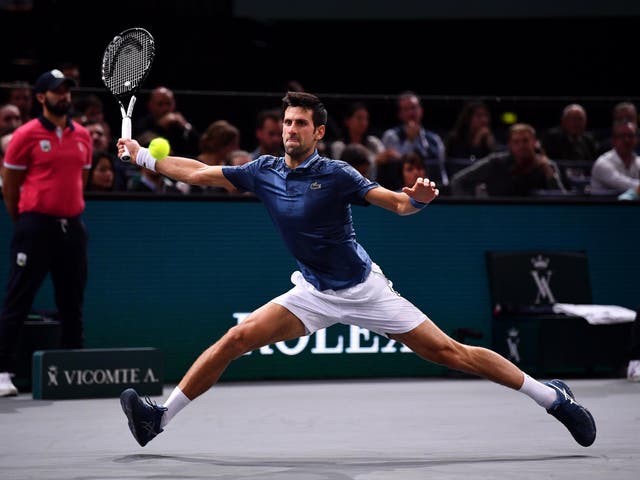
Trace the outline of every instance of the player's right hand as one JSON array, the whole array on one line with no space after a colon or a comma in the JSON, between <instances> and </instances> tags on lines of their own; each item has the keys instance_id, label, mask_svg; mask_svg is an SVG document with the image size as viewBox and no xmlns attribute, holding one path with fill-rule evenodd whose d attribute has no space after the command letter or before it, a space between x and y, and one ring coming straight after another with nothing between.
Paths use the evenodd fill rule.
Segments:
<instances>
[{"instance_id":1,"label":"player's right hand","mask_svg":"<svg viewBox=\"0 0 640 480\"><path fill-rule=\"evenodd\" d=\"M121 158L125 151L125 145L128 150L130 155L130 162L135 164L138 152L140 148L139 144L136 140L132 139L128 139L120 138L117 143L118 157Z\"/></svg>"}]
</instances>

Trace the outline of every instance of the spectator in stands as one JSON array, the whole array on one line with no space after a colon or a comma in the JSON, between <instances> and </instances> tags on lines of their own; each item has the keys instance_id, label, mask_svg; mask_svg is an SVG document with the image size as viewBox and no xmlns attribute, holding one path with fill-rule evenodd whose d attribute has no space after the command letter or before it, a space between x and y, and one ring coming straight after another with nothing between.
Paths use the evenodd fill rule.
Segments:
<instances>
[{"instance_id":1,"label":"spectator in stands","mask_svg":"<svg viewBox=\"0 0 640 480\"><path fill-rule=\"evenodd\" d=\"M87 191L111 192L115 190L115 176L114 157L110 152L102 150L95 151L94 149L91 168L89 172L88 180L85 189Z\"/></svg>"},{"instance_id":2,"label":"spectator in stands","mask_svg":"<svg viewBox=\"0 0 640 480\"><path fill-rule=\"evenodd\" d=\"M13 136L13 132L7 133L1 136L0 137L0 190L2 190L3 184L3 180L4 158L9 142Z\"/></svg>"},{"instance_id":3,"label":"spectator in stands","mask_svg":"<svg viewBox=\"0 0 640 480\"><path fill-rule=\"evenodd\" d=\"M72 113L73 119L84 125L89 120L104 120L102 100L97 95L74 91ZM81 73L80 66L76 63L72 61L64 61L61 65L60 69L67 78L71 78L76 82L75 86L78 87L81 85Z\"/></svg>"},{"instance_id":4,"label":"spectator in stands","mask_svg":"<svg viewBox=\"0 0 640 480\"><path fill-rule=\"evenodd\" d=\"M12 131L11 133L7 133L1 136L0 137L0 160L4 159L4 154L12 137L13 133ZM0 161L0 172L3 165L2 161L1 163ZM0 182L1 180L1 175L0 177Z\"/></svg>"},{"instance_id":5,"label":"spectator in stands","mask_svg":"<svg viewBox=\"0 0 640 480\"><path fill-rule=\"evenodd\" d=\"M160 136L165 138L170 142L174 155L196 156L199 152L199 145L200 135L186 117L177 108L174 92L166 87L160 86L153 89L149 96L147 103L148 114L134 124L134 137L138 139L141 144L147 144L154 138Z\"/></svg>"},{"instance_id":6,"label":"spectator in stands","mask_svg":"<svg viewBox=\"0 0 640 480\"><path fill-rule=\"evenodd\" d=\"M179 189L173 181L163 176L156 172L145 169L140 169L140 174L132 177L128 180L127 191L133 192L161 194L172 193L186 193Z\"/></svg>"},{"instance_id":7,"label":"spectator in stands","mask_svg":"<svg viewBox=\"0 0 640 480\"><path fill-rule=\"evenodd\" d=\"M402 187L410 187L414 185L419 178L427 178L425 166L421 156L414 152L403 154L402 159L402 173L403 183Z\"/></svg>"},{"instance_id":8,"label":"spectator in stands","mask_svg":"<svg viewBox=\"0 0 640 480\"><path fill-rule=\"evenodd\" d=\"M482 101L477 100L466 102L459 113L453 128L447 137L445 144L447 174L451 176L461 169L499 149L499 147L491 127L491 114L488 106Z\"/></svg>"},{"instance_id":9,"label":"spectator in stands","mask_svg":"<svg viewBox=\"0 0 640 480\"><path fill-rule=\"evenodd\" d=\"M475 157L476 158L483 158L495 151L498 145L494 134L491 128L491 114L488 106L483 101L477 100L466 102L458 115L454 127L446 138L445 149L448 157L463 158Z\"/></svg>"},{"instance_id":10,"label":"spectator in stands","mask_svg":"<svg viewBox=\"0 0 640 480\"><path fill-rule=\"evenodd\" d=\"M284 151L282 143L282 121L279 109L266 109L260 111L257 116L255 135L258 144L251 154L253 159L257 158L262 155L270 155L280 157L284 155Z\"/></svg>"},{"instance_id":11,"label":"spectator in stands","mask_svg":"<svg viewBox=\"0 0 640 480\"><path fill-rule=\"evenodd\" d=\"M363 177L371 179L370 174L371 174L370 151L363 145L359 143L350 143L342 151L341 156L341 160L346 162L358 171Z\"/></svg>"},{"instance_id":12,"label":"spectator in stands","mask_svg":"<svg viewBox=\"0 0 640 480\"><path fill-rule=\"evenodd\" d=\"M20 110L22 125L32 118L33 102L33 97L31 87L28 82L18 81L12 84L9 89L7 103L17 106Z\"/></svg>"},{"instance_id":13,"label":"spectator in stands","mask_svg":"<svg viewBox=\"0 0 640 480\"><path fill-rule=\"evenodd\" d=\"M612 149L602 154L594 163L591 173L591 194L605 194L618 195L630 189L638 189L640 182L640 158L635 151L638 141L637 132L638 128L637 123L629 122L615 123L612 130Z\"/></svg>"},{"instance_id":14,"label":"spectator in stands","mask_svg":"<svg viewBox=\"0 0 640 480\"><path fill-rule=\"evenodd\" d=\"M638 123L638 113L635 104L631 102L624 101L618 103L613 107L612 112L612 119L613 123L621 123L625 122Z\"/></svg>"},{"instance_id":15,"label":"spectator in stands","mask_svg":"<svg viewBox=\"0 0 640 480\"><path fill-rule=\"evenodd\" d=\"M441 138L436 132L426 129L422 124L424 111L419 97L413 91L404 91L397 97L397 114L400 124L385 131L382 136L382 141L387 152L379 158L377 181L382 185L393 190L397 189L397 178L386 179L383 173L383 165L394 162L399 162L403 154L416 151L424 160L429 178L438 184L441 192L448 186L449 180L445 165L445 149ZM391 172L397 172L397 169L391 168Z\"/></svg>"},{"instance_id":16,"label":"spectator in stands","mask_svg":"<svg viewBox=\"0 0 640 480\"><path fill-rule=\"evenodd\" d=\"M85 124L90 121L105 121L104 112L104 106L101 98L94 94L88 94L86 95L79 96L74 101L73 111L74 119L80 123Z\"/></svg>"},{"instance_id":17,"label":"spectator in stands","mask_svg":"<svg viewBox=\"0 0 640 480\"><path fill-rule=\"evenodd\" d=\"M8 103L7 104L0 106L0 189L2 188L3 160L6 149L14 131L20 126L22 125L22 119L18 107L12 104Z\"/></svg>"},{"instance_id":18,"label":"spectator in stands","mask_svg":"<svg viewBox=\"0 0 640 480\"><path fill-rule=\"evenodd\" d=\"M88 120L84 125L90 133L92 141L94 152L99 151L109 153L112 157L112 164L114 168L114 190L121 191L126 190L128 181L130 177L138 175L138 170L130 163L121 161L117 159L116 152L115 143L112 138L110 126L103 120Z\"/></svg>"},{"instance_id":19,"label":"spectator in stands","mask_svg":"<svg viewBox=\"0 0 640 480\"><path fill-rule=\"evenodd\" d=\"M349 160L342 157L343 153L348 145L355 144L362 145L368 153L369 165L366 177L373 180L376 176L376 168L378 156L381 155L385 148L381 140L376 136L369 132L370 122L370 114L366 105L362 102L355 102L348 105L344 118L344 135L330 144L330 156L335 159L341 159L350 163Z\"/></svg>"},{"instance_id":20,"label":"spectator in stands","mask_svg":"<svg viewBox=\"0 0 640 480\"><path fill-rule=\"evenodd\" d=\"M253 160L252 154L244 150L239 149L232 151L229 155L229 165L236 166L243 165Z\"/></svg>"},{"instance_id":21,"label":"spectator in stands","mask_svg":"<svg viewBox=\"0 0 640 480\"><path fill-rule=\"evenodd\" d=\"M19 108L12 104L8 103L0 106L0 136L12 132L21 125L22 125L22 121Z\"/></svg>"},{"instance_id":22,"label":"spectator in stands","mask_svg":"<svg viewBox=\"0 0 640 480\"><path fill-rule=\"evenodd\" d=\"M611 116L612 121L611 125L630 122L631 123L638 124L638 114L637 109L634 103L627 101L616 103L612 109ZM599 148L598 152L600 155L612 149L613 148L612 139L612 132L610 128L606 128L606 132L601 132L598 138L598 144ZM638 142L635 149L636 153L640 155L640 142Z\"/></svg>"},{"instance_id":23,"label":"spectator in stands","mask_svg":"<svg viewBox=\"0 0 640 480\"><path fill-rule=\"evenodd\" d=\"M547 155L555 160L559 165L562 181L567 186L578 186L584 183L585 179L588 180L593 163L597 157L598 147L596 140L587 129L587 114L583 106L575 103L568 105L563 109L559 125L549 129L543 137L541 143Z\"/></svg>"},{"instance_id":24,"label":"spectator in stands","mask_svg":"<svg viewBox=\"0 0 640 480\"><path fill-rule=\"evenodd\" d=\"M203 163L210 165L230 165L230 154L235 151L239 150L240 140L240 132L238 128L225 120L217 120L210 124L201 136L200 141L200 153L196 158ZM190 193L228 193L228 191L220 187L203 187L185 184L181 184L182 189L186 190Z\"/></svg>"},{"instance_id":25,"label":"spectator in stands","mask_svg":"<svg viewBox=\"0 0 640 480\"><path fill-rule=\"evenodd\" d=\"M72 61L66 61L62 63L61 68L62 73L68 78L72 78L76 82L76 86L81 86L81 75L80 66L76 63Z\"/></svg>"},{"instance_id":26,"label":"spectator in stands","mask_svg":"<svg viewBox=\"0 0 640 480\"><path fill-rule=\"evenodd\" d=\"M542 139L542 145L548 155L556 160L595 161L597 154L597 143L591 134L587 130L587 114L583 106L575 103L568 105L563 109L559 125L548 130Z\"/></svg>"},{"instance_id":27,"label":"spectator in stands","mask_svg":"<svg viewBox=\"0 0 640 480\"><path fill-rule=\"evenodd\" d=\"M238 128L225 120L217 120L210 124L201 136L199 142L200 152L196 159L208 165L229 165L229 155L231 152L239 149L240 141L240 132Z\"/></svg>"},{"instance_id":28,"label":"spectator in stands","mask_svg":"<svg viewBox=\"0 0 640 480\"><path fill-rule=\"evenodd\" d=\"M539 149L535 130L530 124L516 123L509 128L508 150L503 152L495 152L456 173L453 178L451 187L453 195L482 196L527 196L534 195L538 191L566 192L561 181L557 166Z\"/></svg>"},{"instance_id":29,"label":"spectator in stands","mask_svg":"<svg viewBox=\"0 0 640 480\"><path fill-rule=\"evenodd\" d=\"M94 150L100 150L109 151L115 154L116 150L111 134L110 126L104 120L88 120L82 124L90 133Z\"/></svg>"}]
</instances>

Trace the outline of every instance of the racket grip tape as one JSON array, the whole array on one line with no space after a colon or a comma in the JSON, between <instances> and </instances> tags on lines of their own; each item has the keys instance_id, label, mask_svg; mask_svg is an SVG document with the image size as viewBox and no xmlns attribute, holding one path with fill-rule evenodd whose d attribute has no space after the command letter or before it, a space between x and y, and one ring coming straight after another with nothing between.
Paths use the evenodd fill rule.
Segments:
<instances>
[{"instance_id":1,"label":"racket grip tape","mask_svg":"<svg viewBox=\"0 0 640 480\"><path fill-rule=\"evenodd\" d=\"M122 133L121 137L125 139L130 139L132 130L131 122L131 118L127 117L123 117L122 122L121 133ZM120 159L125 162L130 162L131 156L128 150L125 145L124 151Z\"/></svg>"}]
</instances>

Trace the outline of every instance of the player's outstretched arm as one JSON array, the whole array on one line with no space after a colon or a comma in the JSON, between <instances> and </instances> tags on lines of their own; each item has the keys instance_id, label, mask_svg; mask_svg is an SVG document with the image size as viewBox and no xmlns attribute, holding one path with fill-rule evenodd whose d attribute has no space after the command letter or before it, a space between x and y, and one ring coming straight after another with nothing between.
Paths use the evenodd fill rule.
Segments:
<instances>
[{"instance_id":1,"label":"player's outstretched arm","mask_svg":"<svg viewBox=\"0 0 640 480\"><path fill-rule=\"evenodd\" d=\"M156 171L161 174L174 180L193 185L206 186L216 186L223 187L230 191L234 189L233 185L227 180L222 171L222 166L210 166L196 160L184 157L168 156L160 160L156 160L149 154L148 150L140 146L136 140L120 138L118 142L118 155L123 154L125 144L131 155L131 163L137 164L143 167Z\"/></svg>"},{"instance_id":2,"label":"player's outstretched arm","mask_svg":"<svg viewBox=\"0 0 640 480\"><path fill-rule=\"evenodd\" d=\"M404 187L401 192L395 192L382 187L373 188L366 194L365 199L372 204L384 208L400 215L408 215L413 214L419 211L432 201L439 195L439 191L434 182L427 179L418 178L415 184L411 187Z\"/></svg>"}]
</instances>

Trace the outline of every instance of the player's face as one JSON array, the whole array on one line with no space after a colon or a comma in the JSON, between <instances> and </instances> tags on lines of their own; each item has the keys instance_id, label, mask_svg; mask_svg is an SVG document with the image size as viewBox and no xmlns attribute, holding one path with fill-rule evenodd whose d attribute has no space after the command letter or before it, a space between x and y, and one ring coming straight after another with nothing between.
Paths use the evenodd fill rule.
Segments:
<instances>
[{"instance_id":1,"label":"player's face","mask_svg":"<svg viewBox=\"0 0 640 480\"><path fill-rule=\"evenodd\" d=\"M312 112L301 107L290 107L286 109L283 121L283 131L282 136L286 154L292 158L301 160L309 156L316 147L317 142L321 139L324 133L324 126L315 127L313 123Z\"/></svg>"}]
</instances>

